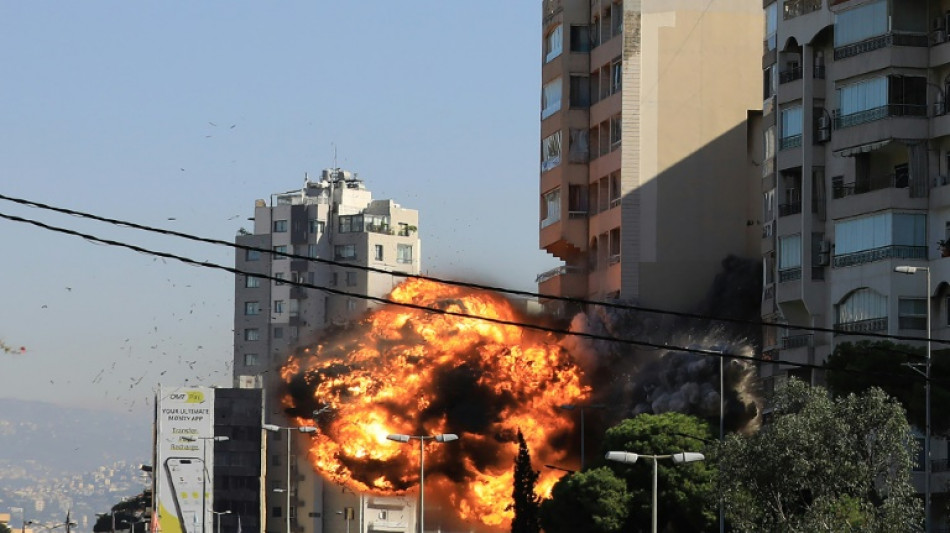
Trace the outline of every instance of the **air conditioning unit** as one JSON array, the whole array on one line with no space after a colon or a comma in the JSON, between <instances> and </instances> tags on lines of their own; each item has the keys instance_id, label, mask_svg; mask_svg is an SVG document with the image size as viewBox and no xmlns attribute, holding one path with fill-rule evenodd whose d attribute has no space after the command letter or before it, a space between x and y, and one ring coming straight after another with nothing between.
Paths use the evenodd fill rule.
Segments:
<instances>
[{"instance_id":1,"label":"air conditioning unit","mask_svg":"<svg viewBox=\"0 0 950 533\"><path fill-rule=\"evenodd\" d=\"M824 240L823 240L819 242L819 253L826 253L824 254L830 253L831 249L831 245L830 241Z\"/></svg>"},{"instance_id":2,"label":"air conditioning unit","mask_svg":"<svg viewBox=\"0 0 950 533\"><path fill-rule=\"evenodd\" d=\"M830 117L824 114L823 114L818 117L818 129L831 129L831 124Z\"/></svg>"},{"instance_id":3,"label":"air conditioning unit","mask_svg":"<svg viewBox=\"0 0 950 533\"><path fill-rule=\"evenodd\" d=\"M820 143L824 143L830 141L831 137L831 132L830 128L819 128L816 133L816 141Z\"/></svg>"},{"instance_id":4,"label":"air conditioning unit","mask_svg":"<svg viewBox=\"0 0 950 533\"><path fill-rule=\"evenodd\" d=\"M818 258L817 260L818 266L828 266L830 263L830 254L828 253L820 253L818 254Z\"/></svg>"}]
</instances>

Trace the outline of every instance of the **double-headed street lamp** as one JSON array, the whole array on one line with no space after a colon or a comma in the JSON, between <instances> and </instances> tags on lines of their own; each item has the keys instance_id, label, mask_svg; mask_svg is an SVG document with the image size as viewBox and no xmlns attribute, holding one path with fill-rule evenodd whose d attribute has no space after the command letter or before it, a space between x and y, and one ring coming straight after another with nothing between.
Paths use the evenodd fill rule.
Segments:
<instances>
[{"instance_id":1,"label":"double-headed street lamp","mask_svg":"<svg viewBox=\"0 0 950 533\"><path fill-rule=\"evenodd\" d=\"M207 481L209 477L208 465L206 449L206 445L207 441L222 442L230 440L228 436L215 436L201 437L183 436L183 440L191 442L201 441L202 445L202 469L203 473L202 478L202 517L201 521L202 527L202 533L207 533L206 525L207 505Z\"/></svg>"},{"instance_id":2,"label":"double-headed street lamp","mask_svg":"<svg viewBox=\"0 0 950 533\"><path fill-rule=\"evenodd\" d=\"M267 431L277 433L281 431L286 431L286 485L284 491L286 495L286 506L285 510L286 520L286 529L285 533L291 533L291 521L290 514L291 492L290 488L291 482L291 467L290 463L292 450L291 449L291 433L295 430L301 433L315 433L318 429L314 426L280 426L272 424L264 424L260 427Z\"/></svg>"},{"instance_id":3,"label":"double-headed street lamp","mask_svg":"<svg viewBox=\"0 0 950 533\"><path fill-rule=\"evenodd\" d=\"M925 436L924 440L925 482L925 531L931 531L931 475L932 471L931 460L931 358L931 307L930 303L931 291L931 273L929 267L905 266L896 266L894 272L911 275L921 271L926 272L926 351L924 376L925 380Z\"/></svg>"},{"instance_id":4,"label":"double-headed street lamp","mask_svg":"<svg viewBox=\"0 0 950 533\"><path fill-rule=\"evenodd\" d=\"M640 454L622 451L608 451L605 457L607 460L630 464L635 463L639 457L653 460L652 488L652 533L657 533L657 482L658 476L657 461L660 459L672 459L674 463L679 464L705 460L703 453L693 452L682 452L673 454L661 455L650 455Z\"/></svg>"},{"instance_id":5,"label":"double-headed street lamp","mask_svg":"<svg viewBox=\"0 0 950 533\"><path fill-rule=\"evenodd\" d=\"M392 441L406 443L413 439L420 440L420 482L419 505L419 533L424 533L424 447L425 441L430 440L441 443L451 442L458 439L457 434L417 435L389 434L386 438Z\"/></svg>"}]
</instances>

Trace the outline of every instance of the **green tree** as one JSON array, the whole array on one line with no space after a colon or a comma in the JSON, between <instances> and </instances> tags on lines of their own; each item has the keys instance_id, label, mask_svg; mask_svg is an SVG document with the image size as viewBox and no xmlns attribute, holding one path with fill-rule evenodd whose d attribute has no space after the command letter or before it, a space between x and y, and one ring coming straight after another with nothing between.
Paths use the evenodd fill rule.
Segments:
<instances>
[{"instance_id":1,"label":"green tree","mask_svg":"<svg viewBox=\"0 0 950 533\"><path fill-rule=\"evenodd\" d=\"M616 476L609 467L601 467L590 470L570 474L562 478L553 486L551 498L543 501L540 508L540 524L546 533L574 533L578 532L601 533L616 533L621 531L627 519L630 499L624 480Z\"/></svg>"},{"instance_id":2,"label":"green tree","mask_svg":"<svg viewBox=\"0 0 950 533\"><path fill-rule=\"evenodd\" d=\"M754 435L730 435L720 448L720 467L727 515L736 531L745 532L900 532L918 530L922 523L922 508L910 483L912 455L915 445L902 406L879 389L874 387L861 394L832 399L824 388L810 386L792 379L772 399L773 419Z\"/></svg>"},{"instance_id":3,"label":"green tree","mask_svg":"<svg viewBox=\"0 0 950 533\"><path fill-rule=\"evenodd\" d=\"M513 502L514 516L511 527L511 533L539 533L539 528L538 516L540 499L535 492L535 487L539 477L539 472L532 469L530 453L522 433L519 428L517 435L519 446L519 451L515 461L514 470Z\"/></svg>"},{"instance_id":4,"label":"green tree","mask_svg":"<svg viewBox=\"0 0 950 533\"><path fill-rule=\"evenodd\" d=\"M0 533L12 533L11 529L8 524L4 523L5 522L0 522Z\"/></svg>"},{"instance_id":5,"label":"green tree","mask_svg":"<svg viewBox=\"0 0 950 533\"><path fill-rule=\"evenodd\" d=\"M845 342L838 345L825 363L828 389L836 396L846 396L852 393L860 393L874 386L880 387L887 394L897 399L904 407L912 424L919 428L925 427L925 382L919 371L923 371L922 365L916 371L911 365L921 365L926 361L924 348L884 341L860 341L856 343ZM932 387L932 428L934 433L945 434L950 430L950 390L939 385ZM946 351L935 351L932 358L931 376L936 383L950 378L950 359Z\"/></svg>"},{"instance_id":6,"label":"green tree","mask_svg":"<svg viewBox=\"0 0 950 533\"><path fill-rule=\"evenodd\" d=\"M134 527L134 533L145 533L146 523L142 520L147 510L151 505L151 492L147 490L139 494L121 501L113 506L108 513L98 514L97 520L93 526L93 533L103 533L112 531L114 515L116 529L127 530Z\"/></svg>"}]
</instances>

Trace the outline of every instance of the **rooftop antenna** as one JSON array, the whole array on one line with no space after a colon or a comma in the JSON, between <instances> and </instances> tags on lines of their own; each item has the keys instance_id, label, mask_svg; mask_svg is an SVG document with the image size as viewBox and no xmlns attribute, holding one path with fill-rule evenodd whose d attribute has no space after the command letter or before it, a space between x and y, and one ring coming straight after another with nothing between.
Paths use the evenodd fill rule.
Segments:
<instances>
[{"instance_id":1,"label":"rooftop antenna","mask_svg":"<svg viewBox=\"0 0 950 533\"><path fill-rule=\"evenodd\" d=\"M331 142L331 146L333 147L333 168L336 169L340 167L338 167L337 154L337 148L335 144L336 143Z\"/></svg>"}]
</instances>

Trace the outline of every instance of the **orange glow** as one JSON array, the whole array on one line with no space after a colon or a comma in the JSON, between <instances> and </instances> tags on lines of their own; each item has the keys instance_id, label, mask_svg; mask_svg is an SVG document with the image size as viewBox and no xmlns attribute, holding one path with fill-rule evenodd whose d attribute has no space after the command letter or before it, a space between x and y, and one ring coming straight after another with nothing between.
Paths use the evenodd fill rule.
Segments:
<instances>
[{"instance_id":1,"label":"orange glow","mask_svg":"<svg viewBox=\"0 0 950 533\"><path fill-rule=\"evenodd\" d=\"M383 494L398 494L417 487L419 474L419 440L404 444L386 440L386 434L432 435L442 433L458 433L459 441L444 443L425 442L426 495L443 498L463 519L501 528L510 525L514 459L518 450L516 432L522 431L537 470L541 464L563 462L568 451L554 448L551 442L572 432L574 418L559 410L560 404L586 401L590 393L579 371L554 335L514 326L388 305L373 311L355 325L297 353L284 365L281 375L290 386L282 401L286 407L306 413L312 406L329 406L333 409L317 418L320 429L313 437L308 456L316 471L354 490ZM496 294L411 279L396 287L389 297L395 301L516 322L524 321L507 300ZM541 471L536 491L545 496L563 472ZM297 422L308 425L311 420L301 417Z\"/></svg>"}]
</instances>

